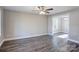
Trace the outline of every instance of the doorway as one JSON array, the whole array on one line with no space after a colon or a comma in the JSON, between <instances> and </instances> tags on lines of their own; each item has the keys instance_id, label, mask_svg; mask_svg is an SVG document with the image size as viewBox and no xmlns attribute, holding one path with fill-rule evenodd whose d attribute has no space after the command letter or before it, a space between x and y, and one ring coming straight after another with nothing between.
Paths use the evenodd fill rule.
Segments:
<instances>
[{"instance_id":1,"label":"doorway","mask_svg":"<svg viewBox=\"0 0 79 59\"><path fill-rule=\"evenodd\" d=\"M69 16L55 16L54 18L53 16L52 23L52 32L53 34L60 33L67 33L68 35L69 31Z\"/></svg>"}]
</instances>

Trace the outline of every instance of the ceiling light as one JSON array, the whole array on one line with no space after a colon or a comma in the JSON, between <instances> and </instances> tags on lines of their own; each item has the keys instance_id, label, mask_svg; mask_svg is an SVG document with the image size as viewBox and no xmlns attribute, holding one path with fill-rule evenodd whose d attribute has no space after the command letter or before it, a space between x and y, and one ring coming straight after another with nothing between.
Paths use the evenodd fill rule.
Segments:
<instances>
[{"instance_id":1,"label":"ceiling light","mask_svg":"<svg viewBox=\"0 0 79 59\"><path fill-rule=\"evenodd\" d=\"M47 14L43 11L40 11L40 14Z\"/></svg>"},{"instance_id":2,"label":"ceiling light","mask_svg":"<svg viewBox=\"0 0 79 59\"><path fill-rule=\"evenodd\" d=\"M47 14L51 13L49 12L53 10L53 8L48 8L45 6L36 6L33 11L35 11L39 13L39 14L43 14L43 15Z\"/></svg>"}]
</instances>

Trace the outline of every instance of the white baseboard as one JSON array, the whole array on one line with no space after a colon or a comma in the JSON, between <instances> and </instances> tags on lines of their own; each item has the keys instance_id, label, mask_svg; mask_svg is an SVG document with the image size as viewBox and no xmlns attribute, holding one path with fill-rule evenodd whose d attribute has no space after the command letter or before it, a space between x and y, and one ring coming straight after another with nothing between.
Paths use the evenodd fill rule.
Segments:
<instances>
[{"instance_id":1,"label":"white baseboard","mask_svg":"<svg viewBox=\"0 0 79 59\"><path fill-rule=\"evenodd\" d=\"M42 34L36 35L26 36L22 36L9 38L5 38L5 41L11 40L15 40L20 39L33 37L45 35L49 35L47 33L46 34Z\"/></svg>"},{"instance_id":2,"label":"white baseboard","mask_svg":"<svg viewBox=\"0 0 79 59\"><path fill-rule=\"evenodd\" d=\"M72 39L68 39L68 40L79 44L79 41L74 40Z\"/></svg>"}]
</instances>

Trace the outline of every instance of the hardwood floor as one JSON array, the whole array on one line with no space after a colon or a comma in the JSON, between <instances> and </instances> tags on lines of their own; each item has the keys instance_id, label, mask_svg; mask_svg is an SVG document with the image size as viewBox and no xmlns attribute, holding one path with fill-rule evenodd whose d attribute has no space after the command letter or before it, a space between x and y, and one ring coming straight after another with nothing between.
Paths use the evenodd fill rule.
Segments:
<instances>
[{"instance_id":1,"label":"hardwood floor","mask_svg":"<svg viewBox=\"0 0 79 59\"><path fill-rule=\"evenodd\" d=\"M60 34L55 34L53 37L51 36L46 35L42 36L35 37L22 39L13 40L7 41L4 42L0 49L0 52L79 52L79 44L69 41L68 40L67 44L63 45L64 42L61 40L65 40L67 40L63 38L63 39L62 38L58 38L58 35L62 35Z\"/></svg>"},{"instance_id":2,"label":"hardwood floor","mask_svg":"<svg viewBox=\"0 0 79 59\"><path fill-rule=\"evenodd\" d=\"M52 46L52 42L51 41L52 37L47 35L43 35L45 36L40 36L36 37L28 38L15 40L5 41L1 47L0 50L2 52L47 52L51 51Z\"/></svg>"}]
</instances>

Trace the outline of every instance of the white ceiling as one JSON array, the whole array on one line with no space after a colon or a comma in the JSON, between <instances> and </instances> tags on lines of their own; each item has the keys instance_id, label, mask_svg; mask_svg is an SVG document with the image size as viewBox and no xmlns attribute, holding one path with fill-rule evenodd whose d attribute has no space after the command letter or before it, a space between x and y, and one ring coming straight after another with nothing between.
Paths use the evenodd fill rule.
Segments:
<instances>
[{"instance_id":1,"label":"white ceiling","mask_svg":"<svg viewBox=\"0 0 79 59\"><path fill-rule=\"evenodd\" d=\"M37 13L34 11L33 12L33 8L36 6L4 6L3 8L8 10L15 11L25 12L35 14L39 14ZM71 10L77 8L79 8L78 6L47 6L47 8L53 8L55 10L51 11L51 13L49 15L58 13Z\"/></svg>"}]
</instances>

